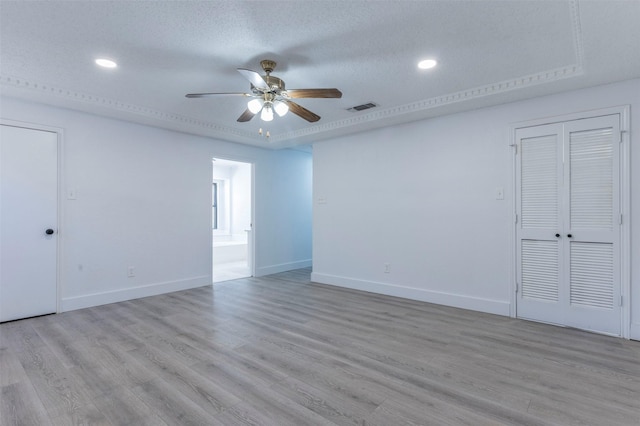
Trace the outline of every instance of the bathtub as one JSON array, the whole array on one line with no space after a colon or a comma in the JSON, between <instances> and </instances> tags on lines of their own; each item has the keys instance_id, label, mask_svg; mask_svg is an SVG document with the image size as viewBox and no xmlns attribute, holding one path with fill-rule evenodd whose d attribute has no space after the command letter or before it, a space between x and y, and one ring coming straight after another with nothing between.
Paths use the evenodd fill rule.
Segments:
<instances>
[{"instance_id":1,"label":"bathtub","mask_svg":"<svg viewBox=\"0 0 640 426\"><path fill-rule=\"evenodd\" d=\"M238 237L215 237L213 243L213 265L235 262L246 261L248 257L248 252L247 235L242 235Z\"/></svg>"}]
</instances>

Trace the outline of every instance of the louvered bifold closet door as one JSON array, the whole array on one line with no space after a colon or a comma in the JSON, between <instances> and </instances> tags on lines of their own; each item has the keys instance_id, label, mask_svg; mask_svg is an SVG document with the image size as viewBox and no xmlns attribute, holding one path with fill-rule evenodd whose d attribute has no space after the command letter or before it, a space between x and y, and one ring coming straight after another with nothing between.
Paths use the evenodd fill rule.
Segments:
<instances>
[{"instance_id":1,"label":"louvered bifold closet door","mask_svg":"<svg viewBox=\"0 0 640 426\"><path fill-rule=\"evenodd\" d=\"M578 328L619 335L621 330L619 245L620 233L619 168L619 141L620 135L618 115L567 122L564 127L565 182L562 211L565 225L563 257L568 260L563 279L568 303L565 324Z\"/></svg>"},{"instance_id":2,"label":"louvered bifold closet door","mask_svg":"<svg viewBox=\"0 0 640 426\"><path fill-rule=\"evenodd\" d=\"M517 213L517 240L516 244L518 288L517 315L523 318L555 323L564 322L563 293L560 284L562 265L560 238L556 237L562 229L562 217L560 213L563 169L562 158L562 125L547 125L521 129L516 131L517 159L516 163Z\"/></svg>"}]
</instances>

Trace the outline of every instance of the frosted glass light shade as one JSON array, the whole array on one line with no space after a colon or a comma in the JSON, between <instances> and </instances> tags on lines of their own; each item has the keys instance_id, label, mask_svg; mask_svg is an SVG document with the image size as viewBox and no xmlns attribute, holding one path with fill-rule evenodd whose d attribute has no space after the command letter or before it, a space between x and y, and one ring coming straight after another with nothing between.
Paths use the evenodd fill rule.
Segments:
<instances>
[{"instance_id":1,"label":"frosted glass light shade","mask_svg":"<svg viewBox=\"0 0 640 426\"><path fill-rule=\"evenodd\" d=\"M269 105L265 105L261 113L261 119L264 121L272 121L274 117L272 107Z\"/></svg>"},{"instance_id":2,"label":"frosted glass light shade","mask_svg":"<svg viewBox=\"0 0 640 426\"><path fill-rule=\"evenodd\" d=\"M263 105L261 100L259 99L254 99L250 101L249 100L247 107L251 113L255 114L259 112L262 108Z\"/></svg>"},{"instance_id":3,"label":"frosted glass light shade","mask_svg":"<svg viewBox=\"0 0 640 426\"><path fill-rule=\"evenodd\" d=\"M277 100L274 104L274 108L276 113L281 117L285 115L289 110L289 108L287 104L283 102Z\"/></svg>"}]
</instances>

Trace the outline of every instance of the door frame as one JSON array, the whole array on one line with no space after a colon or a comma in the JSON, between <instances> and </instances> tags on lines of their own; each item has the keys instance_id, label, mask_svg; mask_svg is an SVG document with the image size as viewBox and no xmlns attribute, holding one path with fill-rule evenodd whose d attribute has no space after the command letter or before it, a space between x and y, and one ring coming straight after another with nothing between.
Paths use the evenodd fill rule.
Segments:
<instances>
[{"instance_id":1,"label":"door frame","mask_svg":"<svg viewBox=\"0 0 640 426\"><path fill-rule=\"evenodd\" d=\"M620 114L620 209L622 222L620 226L620 268L622 304L621 309L621 337L629 339L631 326L631 296L630 219L631 184L630 175L630 127L629 123L630 111L630 105L617 106L579 112L512 123L509 127L508 141L511 171L511 175L509 191L511 200L510 206L512 225L509 233L510 259L509 273L510 315L513 319L517 317L517 279L516 275L517 255L516 239L517 235L516 163L516 131L519 129L549 124L553 124L602 116Z\"/></svg>"},{"instance_id":2,"label":"door frame","mask_svg":"<svg viewBox=\"0 0 640 426\"><path fill-rule=\"evenodd\" d=\"M56 244L56 314L61 312L61 300L64 280L63 273L63 248L64 230L61 230L61 225L63 221L64 206L63 201L64 175L63 171L64 155L64 130L61 128L38 124L7 119L0 117L0 125L3 125L27 129L55 133L57 137L57 162L56 166L57 170L56 219L56 234L57 232Z\"/></svg>"},{"instance_id":3,"label":"door frame","mask_svg":"<svg viewBox=\"0 0 640 426\"><path fill-rule=\"evenodd\" d=\"M256 218L255 214L256 208L255 204L256 184L256 163L254 159L232 156L219 155L215 154L210 156L210 160L215 158L223 160L245 163L251 165L251 192L250 196L251 204L251 210L250 214L251 222L251 232L247 242L250 249L249 253L250 257L248 260L251 277L255 277L256 263ZM213 248L211 242L211 224L213 220L213 215L211 207L209 210L209 233L210 239L209 250L209 254L208 258L210 263L209 268L211 274L213 270ZM208 205L212 206L212 199ZM213 192L209 191L210 195ZM211 172L210 175L210 181L211 179Z\"/></svg>"}]
</instances>

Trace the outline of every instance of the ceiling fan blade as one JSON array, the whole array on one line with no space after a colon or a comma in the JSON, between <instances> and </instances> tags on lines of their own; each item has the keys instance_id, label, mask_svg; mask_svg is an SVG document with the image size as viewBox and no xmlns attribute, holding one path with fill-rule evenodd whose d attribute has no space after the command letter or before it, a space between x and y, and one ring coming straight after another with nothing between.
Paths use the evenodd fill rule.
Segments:
<instances>
[{"instance_id":1,"label":"ceiling fan blade","mask_svg":"<svg viewBox=\"0 0 640 426\"><path fill-rule=\"evenodd\" d=\"M248 109L243 112L243 114L236 120L239 122L248 122L256 115L253 113Z\"/></svg>"},{"instance_id":2,"label":"ceiling fan blade","mask_svg":"<svg viewBox=\"0 0 640 426\"><path fill-rule=\"evenodd\" d=\"M305 108L294 102L285 100L285 101L289 107L289 111L293 113L310 122L317 122L321 117Z\"/></svg>"},{"instance_id":3,"label":"ceiling fan blade","mask_svg":"<svg viewBox=\"0 0 640 426\"><path fill-rule=\"evenodd\" d=\"M228 93L195 93L184 95L188 98L199 98L203 97L220 96L244 96L246 97L253 96L252 94L236 92L232 92Z\"/></svg>"},{"instance_id":4,"label":"ceiling fan blade","mask_svg":"<svg viewBox=\"0 0 640 426\"><path fill-rule=\"evenodd\" d=\"M342 93L338 89L334 88L317 88L315 89L291 89L286 91L286 92L290 98L342 98Z\"/></svg>"},{"instance_id":5,"label":"ceiling fan blade","mask_svg":"<svg viewBox=\"0 0 640 426\"><path fill-rule=\"evenodd\" d=\"M255 87L261 90L266 91L270 90L270 87L260 74L255 71L247 69L241 68L236 69Z\"/></svg>"}]
</instances>

